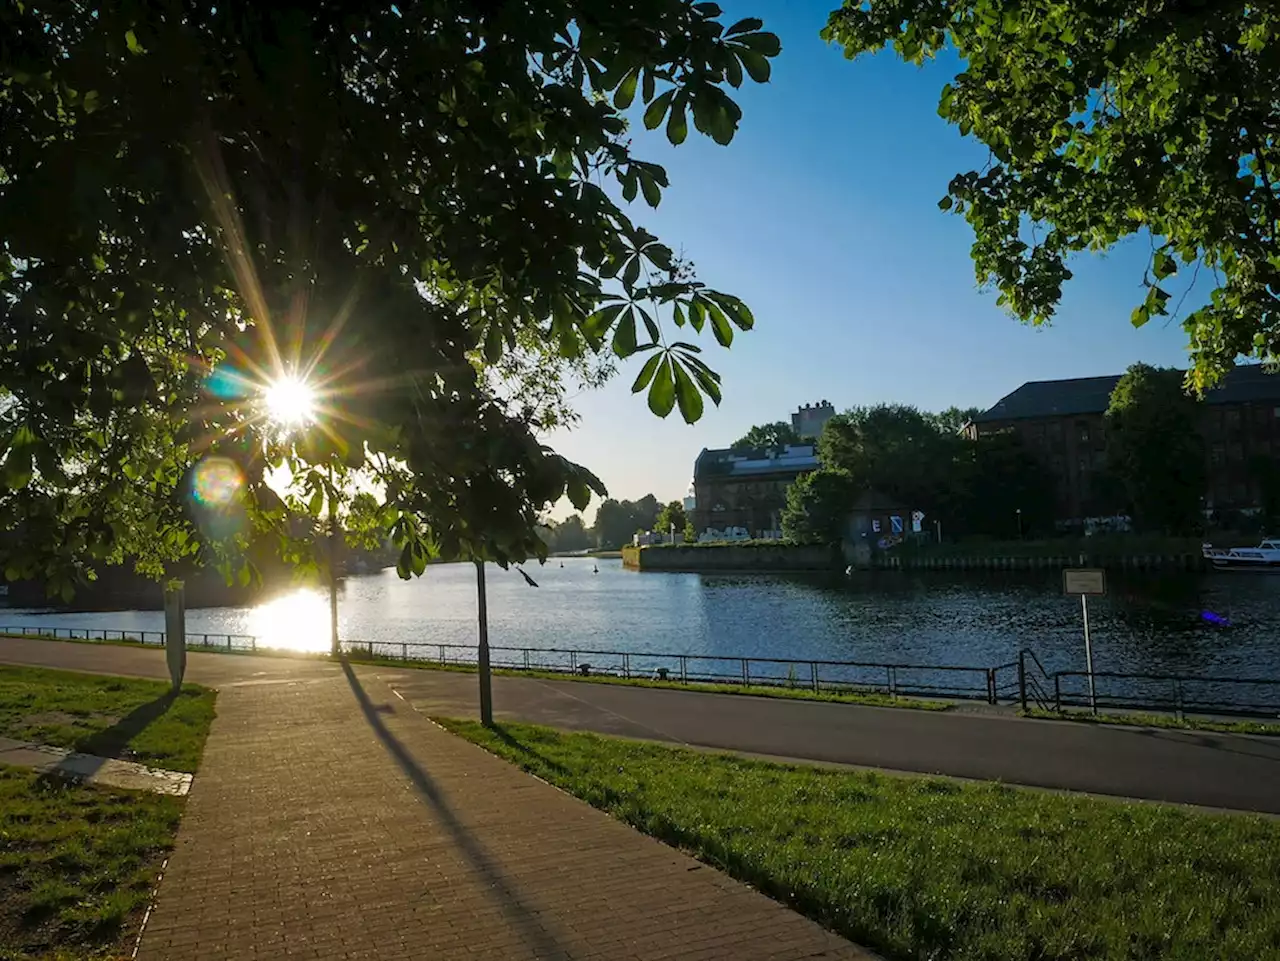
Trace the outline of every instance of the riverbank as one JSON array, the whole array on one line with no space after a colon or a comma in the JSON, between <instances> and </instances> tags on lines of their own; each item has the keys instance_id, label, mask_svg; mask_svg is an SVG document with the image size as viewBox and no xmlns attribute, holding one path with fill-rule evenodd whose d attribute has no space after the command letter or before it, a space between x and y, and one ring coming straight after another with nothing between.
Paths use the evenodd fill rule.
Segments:
<instances>
[{"instance_id":1,"label":"riverbank","mask_svg":"<svg viewBox=\"0 0 1280 961\"><path fill-rule=\"evenodd\" d=\"M843 568L839 551L833 546L770 541L752 541L743 543L633 546L622 549L623 566L637 571L692 572L802 573L835 571Z\"/></svg>"}]
</instances>

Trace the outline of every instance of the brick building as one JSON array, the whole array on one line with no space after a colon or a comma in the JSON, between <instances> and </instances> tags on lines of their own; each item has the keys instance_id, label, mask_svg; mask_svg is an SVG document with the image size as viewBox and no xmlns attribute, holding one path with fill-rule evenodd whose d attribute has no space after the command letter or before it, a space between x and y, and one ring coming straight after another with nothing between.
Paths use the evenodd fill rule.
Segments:
<instances>
[{"instance_id":1,"label":"brick building","mask_svg":"<svg viewBox=\"0 0 1280 961\"><path fill-rule=\"evenodd\" d=\"M967 425L964 432L971 438L1012 428L1057 481L1058 519L1072 522L1109 512L1100 478L1105 466L1104 415L1120 375L1025 383ZM1280 457L1280 376L1266 372L1260 365L1235 367L1218 388L1205 395L1201 428L1205 441L1209 481L1204 500L1206 510L1250 510L1260 506L1260 493L1251 463L1257 456Z\"/></svg>"},{"instance_id":2,"label":"brick building","mask_svg":"<svg viewBox=\"0 0 1280 961\"><path fill-rule=\"evenodd\" d=\"M792 445L779 451L716 449L704 449L694 462L694 508L690 516L695 529L700 534L709 528L719 531L737 527L745 528L752 538L776 536L781 527L781 514L786 502L786 488L799 476L819 467L814 445Z\"/></svg>"}]
</instances>

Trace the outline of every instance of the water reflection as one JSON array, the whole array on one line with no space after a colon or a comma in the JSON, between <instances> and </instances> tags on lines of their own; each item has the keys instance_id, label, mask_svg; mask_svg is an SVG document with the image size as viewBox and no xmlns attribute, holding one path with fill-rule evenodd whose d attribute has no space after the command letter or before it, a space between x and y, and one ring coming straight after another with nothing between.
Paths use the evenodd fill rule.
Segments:
<instances>
[{"instance_id":1,"label":"water reflection","mask_svg":"<svg viewBox=\"0 0 1280 961\"><path fill-rule=\"evenodd\" d=\"M315 591L302 589L281 596L250 609L246 622L246 632L255 636L258 646L304 652L328 652L330 645L330 624L327 598Z\"/></svg>"}]
</instances>

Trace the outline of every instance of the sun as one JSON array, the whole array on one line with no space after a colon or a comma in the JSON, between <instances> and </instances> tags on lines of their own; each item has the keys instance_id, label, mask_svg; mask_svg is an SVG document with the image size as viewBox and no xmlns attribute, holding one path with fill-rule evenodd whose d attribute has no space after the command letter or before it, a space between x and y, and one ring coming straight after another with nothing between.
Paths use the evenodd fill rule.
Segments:
<instances>
[{"instance_id":1,"label":"sun","mask_svg":"<svg viewBox=\"0 0 1280 961\"><path fill-rule=\"evenodd\" d=\"M314 419L316 412L316 394L314 389L304 381L292 376L284 376L269 384L264 396L267 415L270 420L282 426L295 426L307 423Z\"/></svg>"}]
</instances>

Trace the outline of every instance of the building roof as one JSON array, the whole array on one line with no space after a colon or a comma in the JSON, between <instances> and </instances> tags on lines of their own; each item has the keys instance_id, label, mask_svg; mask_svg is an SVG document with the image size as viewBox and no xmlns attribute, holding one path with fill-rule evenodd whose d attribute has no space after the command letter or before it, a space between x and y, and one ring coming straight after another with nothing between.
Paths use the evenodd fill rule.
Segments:
<instances>
[{"instance_id":1,"label":"building roof","mask_svg":"<svg viewBox=\"0 0 1280 961\"><path fill-rule=\"evenodd\" d=\"M1034 418L1104 413L1109 405L1110 395L1122 375L1109 376L1026 383L997 402L993 407L973 419L975 423ZM1205 395L1206 402L1212 404L1234 404L1261 401L1280 401L1280 375L1268 373L1261 365L1241 365L1229 372L1219 387Z\"/></svg>"},{"instance_id":2,"label":"building roof","mask_svg":"<svg viewBox=\"0 0 1280 961\"><path fill-rule=\"evenodd\" d=\"M755 476L773 474L792 474L815 469L819 466L815 448L810 444L788 446L779 451L759 450L703 449L695 461L694 470L695 480L713 476L726 477Z\"/></svg>"}]
</instances>

